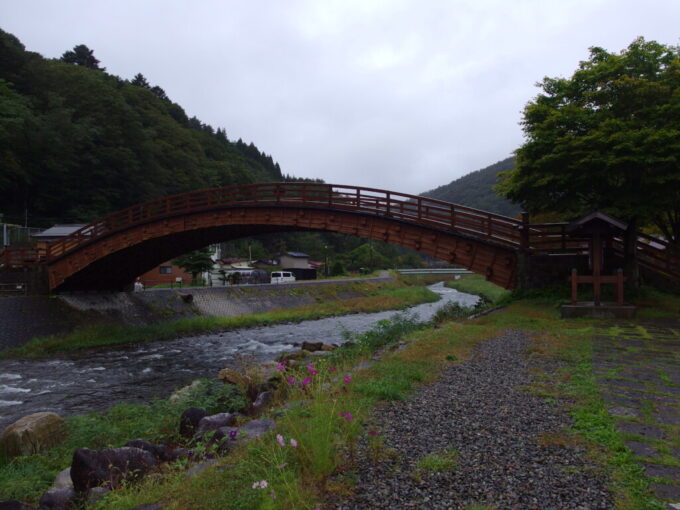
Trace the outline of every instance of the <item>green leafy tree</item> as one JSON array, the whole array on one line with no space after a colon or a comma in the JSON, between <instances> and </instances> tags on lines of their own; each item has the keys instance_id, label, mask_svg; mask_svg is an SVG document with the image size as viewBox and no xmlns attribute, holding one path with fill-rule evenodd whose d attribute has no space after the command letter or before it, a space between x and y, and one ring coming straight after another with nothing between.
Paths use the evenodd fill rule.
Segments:
<instances>
[{"instance_id":1,"label":"green leafy tree","mask_svg":"<svg viewBox=\"0 0 680 510\"><path fill-rule=\"evenodd\" d=\"M622 218L629 224L626 242L627 265L630 274L635 270L634 243L639 227L654 225L671 241L677 243L680 237L680 48L638 38L618 55L597 47L590 48L590 58L582 62L571 78L546 78L538 85L543 91L525 107L522 124L527 141L516 151L516 168L508 173L498 189L511 200L520 203L531 213L551 211L561 212L567 219L598 209Z\"/></svg>"},{"instance_id":2,"label":"green leafy tree","mask_svg":"<svg viewBox=\"0 0 680 510\"><path fill-rule=\"evenodd\" d=\"M188 272L192 274L192 283L197 283L198 275L211 269L214 263L211 257L211 252L209 246L201 249L188 253L173 260L173 263Z\"/></svg>"},{"instance_id":3,"label":"green leafy tree","mask_svg":"<svg viewBox=\"0 0 680 510\"><path fill-rule=\"evenodd\" d=\"M64 62L98 70L104 71L107 69L99 66L100 61L94 56L94 51L90 49L84 44L81 44L74 47L73 50L68 50L62 55L61 60Z\"/></svg>"}]
</instances>

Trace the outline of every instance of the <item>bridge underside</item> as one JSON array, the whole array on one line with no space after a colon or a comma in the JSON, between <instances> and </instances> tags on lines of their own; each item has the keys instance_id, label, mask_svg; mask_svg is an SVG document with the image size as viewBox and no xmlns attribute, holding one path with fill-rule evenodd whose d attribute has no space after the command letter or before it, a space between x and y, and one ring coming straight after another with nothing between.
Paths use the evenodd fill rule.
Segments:
<instances>
[{"instance_id":1,"label":"bridge underside","mask_svg":"<svg viewBox=\"0 0 680 510\"><path fill-rule=\"evenodd\" d=\"M517 255L513 249L449 231L412 224L391 218L346 211L333 211L301 207L233 207L177 216L154 221L111 233L89 243L85 243L76 250L50 262L48 268L49 286L51 291L98 290L122 290L132 282L135 277L170 259L209 244L266 233L305 230L338 232L381 241L409 248L481 274L491 281L506 288L514 288L516 279Z\"/></svg>"}]
</instances>

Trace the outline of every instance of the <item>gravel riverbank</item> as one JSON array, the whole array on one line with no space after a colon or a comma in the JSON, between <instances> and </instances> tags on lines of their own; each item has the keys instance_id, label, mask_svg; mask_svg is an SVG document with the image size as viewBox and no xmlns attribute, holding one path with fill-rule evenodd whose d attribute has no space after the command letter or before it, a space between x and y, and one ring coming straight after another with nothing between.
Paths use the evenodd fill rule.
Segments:
<instances>
[{"instance_id":1,"label":"gravel riverbank","mask_svg":"<svg viewBox=\"0 0 680 510\"><path fill-rule=\"evenodd\" d=\"M550 440L551 435L569 425L569 417L559 411L555 405L524 390L531 381L525 350L528 344L528 334L511 331L480 345L471 360L448 367L440 380L421 389L407 401L384 404L377 410L374 417L378 433L384 440L383 458L376 460L365 444L361 444L352 496L328 502L323 508L347 509L464 509L475 504L495 509L611 509L613 505L603 474L586 459L585 448ZM417 468L418 461L426 455L439 453L452 448L457 452L456 468L446 472L434 472Z\"/></svg>"}]
</instances>

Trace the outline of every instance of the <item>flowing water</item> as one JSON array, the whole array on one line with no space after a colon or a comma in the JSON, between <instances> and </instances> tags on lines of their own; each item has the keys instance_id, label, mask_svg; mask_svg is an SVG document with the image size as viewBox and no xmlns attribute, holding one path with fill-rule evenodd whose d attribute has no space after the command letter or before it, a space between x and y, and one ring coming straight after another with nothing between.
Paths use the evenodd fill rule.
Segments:
<instances>
[{"instance_id":1,"label":"flowing water","mask_svg":"<svg viewBox=\"0 0 680 510\"><path fill-rule=\"evenodd\" d=\"M186 337L170 341L144 343L120 347L99 349L42 360L0 360L0 430L22 416L41 411L53 411L63 416L105 409L118 402L144 402L155 396L163 396L197 378L214 377L221 368L237 366L244 357L249 361L266 361L274 359L280 352L296 350L303 341L341 344L346 341L342 332L360 333L368 330L381 320L390 318L399 312L388 311L376 313L351 315L317 320ZM408 310L420 321L428 321L440 307L449 302L456 302L464 306L473 306L479 298L444 287L441 283L429 287L443 297L440 301L416 306Z\"/></svg>"}]
</instances>

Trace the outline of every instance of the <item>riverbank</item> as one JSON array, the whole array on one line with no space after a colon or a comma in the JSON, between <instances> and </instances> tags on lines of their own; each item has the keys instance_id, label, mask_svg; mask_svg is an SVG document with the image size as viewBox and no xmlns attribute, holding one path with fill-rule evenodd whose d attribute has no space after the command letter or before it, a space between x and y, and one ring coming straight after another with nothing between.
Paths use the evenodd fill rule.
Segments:
<instances>
[{"instance_id":1,"label":"riverbank","mask_svg":"<svg viewBox=\"0 0 680 510\"><path fill-rule=\"evenodd\" d=\"M312 283L296 285L274 285L211 289L185 289L181 292L167 290L125 294L65 296L71 311L76 310L81 313L80 324L68 332L34 338L20 346L0 351L0 359L32 358L97 347L166 340L183 336L323 318L355 313L370 313L385 310L401 309L439 299L437 295L418 285L408 285L400 281L385 278L355 281Z\"/></svg>"},{"instance_id":2,"label":"riverbank","mask_svg":"<svg viewBox=\"0 0 680 510\"><path fill-rule=\"evenodd\" d=\"M414 325L407 320L386 322L355 340L353 347L335 351L327 361L313 362L314 374L304 365L285 368L284 382L266 416L276 419L276 431L221 458L202 472L186 477L186 464L168 464L158 476L109 494L96 508L127 510L141 504L156 503L167 509L236 508L359 508L372 479L361 474L367 469L384 474L376 479L386 491L384 501L397 494L426 508L436 508L443 489L455 508L493 509L526 494L555 499L557 507L567 507L576 500L571 485L585 465L591 478L574 488L595 490L600 506L630 510L666 508L650 491L650 482L630 450L599 395L592 368L594 343L603 333L601 321L559 319L554 299L526 299L513 302L504 310L468 322L441 322L435 329ZM677 301L658 295L646 298L644 313L677 313ZM177 423L170 418L163 429L139 426L140 436L154 441L173 440ZM475 462L506 468L475 482ZM525 404L538 413L542 426L523 428ZM442 413L461 412L457 419L442 420L437 413L423 425L418 422L439 408ZM521 441L529 450L540 454L519 457L512 441ZM623 331L612 324L604 327L604 334L616 337ZM679 428L661 423L660 428L672 438ZM674 462L667 455L672 442L661 448L665 464ZM402 476L406 482L397 488L385 485ZM115 413L95 421L100 426L113 421ZM499 373L507 384L491 389ZM476 450L470 446L486 441L494 443ZM460 426L459 433L446 434L447 427ZM541 458L562 468L542 467ZM106 443L106 431L94 433ZM504 335L509 329L518 332L511 338ZM523 470L528 477L510 476ZM275 434L280 434L286 446L280 444ZM150 412L137 412L146 420ZM291 447L289 439L295 439L297 447Z\"/></svg>"}]
</instances>

